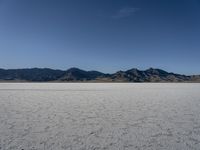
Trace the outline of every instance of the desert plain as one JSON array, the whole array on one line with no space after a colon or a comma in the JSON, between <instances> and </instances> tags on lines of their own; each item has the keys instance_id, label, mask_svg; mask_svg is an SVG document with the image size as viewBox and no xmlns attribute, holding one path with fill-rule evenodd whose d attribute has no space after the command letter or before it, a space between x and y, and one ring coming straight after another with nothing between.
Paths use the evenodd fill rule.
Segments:
<instances>
[{"instance_id":1,"label":"desert plain","mask_svg":"<svg viewBox=\"0 0 200 150\"><path fill-rule=\"evenodd\" d=\"M196 83L0 83L0 150L200 150L200 84Z\"/></svg>"}]
</instances>

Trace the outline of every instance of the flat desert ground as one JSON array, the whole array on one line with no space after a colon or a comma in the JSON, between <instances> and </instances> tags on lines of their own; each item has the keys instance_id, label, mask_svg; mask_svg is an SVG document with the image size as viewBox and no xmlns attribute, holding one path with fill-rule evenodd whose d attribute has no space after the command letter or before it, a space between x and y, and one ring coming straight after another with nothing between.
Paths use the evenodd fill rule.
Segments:
<instances>
[{"instance_id":1,"label":"flat desert ground","mask_svg":"<svg viewBox=\"0 0 200 150\"><path fill-rule=\"evenodd\" d=\"M200 84L188 83L0 83L0 149L3 150L200 150Z\"/></svg>"}]
</instances>

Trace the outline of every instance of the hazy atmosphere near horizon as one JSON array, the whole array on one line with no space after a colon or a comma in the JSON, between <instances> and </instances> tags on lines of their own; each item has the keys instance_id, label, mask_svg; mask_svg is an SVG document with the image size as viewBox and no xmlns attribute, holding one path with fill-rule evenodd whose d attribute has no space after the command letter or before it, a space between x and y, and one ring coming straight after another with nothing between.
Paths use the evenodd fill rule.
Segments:
<instances>
[{"instance_id":1,"label":"hazy atmosphere near horizon","mask_svg":"<svg viewBox=\"0 0 200 150\"><path fill-rule=\"evenodd\" d=\"M0 68L18 68L45 67L65 70L71 67L76 67L88 70L98 70L107 73L112 73L118 70L124 70L132 68L146 69L150 67L159 68L169 71L184 74L200 74L199 68L200 64L200 1L198 0L0 0Z\"/></svg>"}]
</instances>

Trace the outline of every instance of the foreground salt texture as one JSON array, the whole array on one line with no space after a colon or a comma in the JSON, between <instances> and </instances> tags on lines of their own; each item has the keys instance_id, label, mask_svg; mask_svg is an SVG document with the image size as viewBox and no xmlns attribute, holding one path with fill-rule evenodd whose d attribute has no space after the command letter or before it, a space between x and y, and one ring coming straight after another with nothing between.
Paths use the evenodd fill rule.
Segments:
<instances>
[{"instance_id":1,"label":"foreground salt texture","mask_svg":"<svg viewBox=\"0 0 200 150\"><path fill-rule=\"evenodd\" d=\"M173 83L169 84L165 83L161 84L111 83L45 83L24 83L12 84L5 83L0 85L0 149L3 150L92 150L160 150L185 150L200 149L200 84L193 84L187 83L177 84Z\"/></svg>"}]
</instances>

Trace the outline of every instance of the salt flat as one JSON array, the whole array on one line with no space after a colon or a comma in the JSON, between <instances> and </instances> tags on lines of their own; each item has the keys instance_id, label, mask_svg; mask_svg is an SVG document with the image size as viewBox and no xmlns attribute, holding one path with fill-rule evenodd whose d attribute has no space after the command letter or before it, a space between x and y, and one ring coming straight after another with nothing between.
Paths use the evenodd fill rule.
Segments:
<instances>
[{"instance_id":1,"label":"salt flat","mask_svg":"<svg viewBox=\"0 0 200 150\"><path fill-rule=\"evenodd\" d=\"M0 83L0 149L3 150L95 150L186 150L200 149L200 84L184 83L91 83Z\"/></svg>"}]
</instances>

